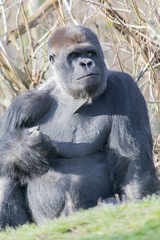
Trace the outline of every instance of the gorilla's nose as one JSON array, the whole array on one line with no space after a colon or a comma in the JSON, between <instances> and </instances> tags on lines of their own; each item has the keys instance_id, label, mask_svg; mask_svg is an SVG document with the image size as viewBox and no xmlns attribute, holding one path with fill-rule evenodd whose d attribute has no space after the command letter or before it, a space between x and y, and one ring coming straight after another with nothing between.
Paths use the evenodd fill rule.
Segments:
<instances>
[{"instance_id":1,"label":"gorilla's nose","mask_svg":"<svg viewBox=\"0 0 160 240\"><path fill-rule=\"evenodd\" d=\"M80 62L80 66L82 66L84 68L89 68L93 66L93 61L90 59L84 59Z\"/></svg>"}]
</instances>

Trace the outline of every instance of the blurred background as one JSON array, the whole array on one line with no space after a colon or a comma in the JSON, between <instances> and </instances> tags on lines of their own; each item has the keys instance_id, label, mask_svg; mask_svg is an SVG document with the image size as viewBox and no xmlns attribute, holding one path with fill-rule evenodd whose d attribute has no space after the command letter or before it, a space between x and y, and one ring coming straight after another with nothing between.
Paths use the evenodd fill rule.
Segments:
<instances>
[{"instance_id":1,"label":"blurred background","mask_svg":"<svg viewBox=\"0 0 160 240\"><path fill-rule=\"evenodd\" d=\"M6 107L7 108L14 97L26 89L33 87L43 82L52 74L49 65L47 51L47 42L48 38L55 27L70 24L82 24L91 28L98 36L104 51L108 68L115 70L125 71L134 77L147 102L151 126L154 142L154 157L156 166L160 166L160 0L120 0L122 1L110 0L35 0L0 0L0 116Z\"/></svg>"}]
</instances>

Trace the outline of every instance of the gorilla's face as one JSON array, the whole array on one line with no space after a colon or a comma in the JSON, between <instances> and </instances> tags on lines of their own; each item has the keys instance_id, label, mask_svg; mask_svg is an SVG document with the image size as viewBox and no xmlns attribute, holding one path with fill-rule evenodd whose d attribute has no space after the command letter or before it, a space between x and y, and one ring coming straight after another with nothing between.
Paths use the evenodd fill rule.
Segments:
<instances>
[{"instance_id":1,"label":"gorilla's face","mask_svg":"<svg viewBox=\"0 0 160 240\"><path fill-rule=\"evenodd\" d=\"M71 95L75 98L91 98L96 95L106 84L106 68L102 51L99 43L97 38L94 33L90 30L86 28L82 27L71 27L64 27L62 32L61 30L62 39L59 39L59 44L57 43L58 39L55 39L56 31L50 41L49 50L50 58L56 78L57 85L66 92ZM67 28L70 29L66 32Z\"/></svg>"}]
</instances>

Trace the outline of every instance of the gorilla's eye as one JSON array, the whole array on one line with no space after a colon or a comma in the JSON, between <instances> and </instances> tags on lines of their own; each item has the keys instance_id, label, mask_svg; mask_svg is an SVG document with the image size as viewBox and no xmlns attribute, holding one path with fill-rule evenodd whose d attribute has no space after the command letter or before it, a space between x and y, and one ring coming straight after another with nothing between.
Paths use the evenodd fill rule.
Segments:
<instances>
[{"instance_id":1,"label":"gorilla's eye","mask_svg":"<svg viewBox=\"0 0 160 240\"><path fill-rule=\"evenodd\" d=\"M55 54L50 54L49 59L52 64L55 62Z\"/></svg>"},{"instance_id":2,"label":"gorilla's eye","mask_svg":"<svg viewBox=\"0 0 160 240\"><path fill-rule=\"evenodd\" d=\"M75 58L79 57L79 53L77 52L73 52L69 54L70 59L71 58Z\"/></svg>"},{"instance_id":3,"label":"gorilla's eye","mask_svg":"<svg viewBox=\"0 0 160 240\"><path fill-rule=\"evenodd\" d=\"M87 52L89 58L91 58L97 55L95 51L93 50Z\"/></svg>"}]
</instances>

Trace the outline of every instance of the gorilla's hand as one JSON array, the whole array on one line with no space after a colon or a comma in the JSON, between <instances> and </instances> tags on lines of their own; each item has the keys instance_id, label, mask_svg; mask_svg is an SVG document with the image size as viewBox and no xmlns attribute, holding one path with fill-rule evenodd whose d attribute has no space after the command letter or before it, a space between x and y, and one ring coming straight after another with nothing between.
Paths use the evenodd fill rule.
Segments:
<instances>
[{"instance_id":1,"label":"gorilla's hand","mask_svg":"<svg viewBox=\"0 0 160 240\"><path fill-rule=\"evenodd\" d=\"M44 157L52 157L58 154L57 148L53 142L50 138L50 137L46 135L39 131L39 127L37 126L29 129L29 133L30 133L28 137L27 142L28 147L29 147L35 151L37 151ZM45 161L46 163L48 162L46 161Z\"/></svg>"},{"instance_id":2,"label":"gorilla's hand","mask_svg":"<svg viewBox=\"0 0 160 240\"><path fill-rule=\"evenodd\" d=\"M47 172L50 168L49 163L49 159L51 158L53 159L57 154L57 149L55 145L48 135L46 135L39 131L38 127L33 127L35 128L26 129L22 131L21 136L21 140L18 145L19 145L18 150L18 162L17 162L19 169L20 167L20 172L30 177L43 174L43 173Z\"/></svg>"},{"instance_id":3,"label":"gorilla's hand","mask_svg":"<svg viewBox=\"0 0 160 240\"><path fill-rule=\"evenodd\" d=\"M12 132L8 132L8 133L4 135L2 139L0 139L0 150L1 154L0 163L0 176L7 176L18 179L23 183L36 176L39 176L46 172L50 169L49 160L51 158L53 159L58 153L57 149L53 142L50 138L39 131L37 126L33 128L29 129L16 130Z\"/></svg>"}]
</instances>

